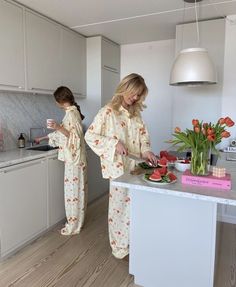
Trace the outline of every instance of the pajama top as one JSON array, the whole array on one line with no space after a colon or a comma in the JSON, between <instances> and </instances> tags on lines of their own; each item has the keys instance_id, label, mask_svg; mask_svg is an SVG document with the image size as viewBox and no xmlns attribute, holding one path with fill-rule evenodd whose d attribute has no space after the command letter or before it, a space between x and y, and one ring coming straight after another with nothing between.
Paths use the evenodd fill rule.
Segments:
<instances>
[{"instance_id":1,"label":"pajama top","mask_svg":"<svg viewBox=\"0 0 236 287\"><path fill-rule=\"evenodd\" d=\"M126 156L123 156L115 153L116 145L119 140L123 143L128 150L128 152L138 156L147 151L150 151L150 144L149 135L141 116L138 116L130 118L129 112L121 106L118 112L114 111L109 105L105 105L98 113L93 122L88 129L85 135L85 139L87 143L91 148L100 158L101 162L102 174L104 178L114 179L122 175L126 171L130 171L135 165L135 161L130 159Z\"/></svg>"},{"instance_id":2,"label":"pajama top","mask_svg":"<svg viewBox=\"0 0 236 287\"><path fill-rule=\"evenodd\" d=\"M50 146L59 146L58 157L59 160L76 165L86 165L86 161L85 144L83 132L81 122L81 117L79 112L75 106L71 106L66 108L64 117L61 124L69 133L69 139L63 134L59 131L55 131L49 134L48 133L49 141Z\"/></svg>"}]
</instances>

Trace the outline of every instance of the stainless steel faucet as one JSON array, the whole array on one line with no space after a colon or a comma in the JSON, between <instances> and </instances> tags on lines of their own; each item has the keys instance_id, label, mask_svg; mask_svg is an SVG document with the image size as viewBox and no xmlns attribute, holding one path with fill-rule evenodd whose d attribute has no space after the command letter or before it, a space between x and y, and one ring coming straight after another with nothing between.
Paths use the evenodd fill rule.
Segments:
<instances>
[{"instance_id":1,"label":"stainless steel faucet","mask_svg":"<svg viewBox=\"0 0 236 287\"><path fill-rule=\"evenodd\" d=\"M29 140L30 146L33 146L34 144L34 138L32 137L34 129L35 130L40 130L42 131L41 135L44 134L42 135L46 135L46 131L44 127L31 127L29 133Z\"/></svg>"}]
</instances>

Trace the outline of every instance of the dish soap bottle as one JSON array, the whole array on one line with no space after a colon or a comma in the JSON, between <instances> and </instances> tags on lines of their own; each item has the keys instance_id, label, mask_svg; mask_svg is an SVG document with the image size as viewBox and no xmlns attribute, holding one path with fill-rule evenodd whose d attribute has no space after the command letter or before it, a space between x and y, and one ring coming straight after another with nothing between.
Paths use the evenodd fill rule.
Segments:
<instances>
[{"instance_id":1,"label":"dish soap bottle","mask_svg":"<svg viewBox=\"0 0 236 287\"><path fill-rule=\"evenodd\" d=\"M24 148L25 146L25 139L22 132L21 134L20 132L20 135L18 139L18 147L20 148Z\"/></svg>"}]
</instances>

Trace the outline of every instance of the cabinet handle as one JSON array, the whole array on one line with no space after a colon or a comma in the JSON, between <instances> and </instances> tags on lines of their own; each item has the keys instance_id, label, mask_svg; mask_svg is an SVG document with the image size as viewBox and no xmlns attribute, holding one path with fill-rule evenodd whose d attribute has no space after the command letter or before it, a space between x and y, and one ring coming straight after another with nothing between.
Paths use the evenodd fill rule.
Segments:
<instances>
[{"instance_id":1,"label":"cabinet handle","mask_svg":"<svg viewBox=\"0 0 236 287\"><path fill-rule=\"evenodd\" d=\"M38 88L32 87L31 90L41 91L48 92L53 92L53 90L49 89L42 88Z\"/></svg>"},{"instance_id":2,"label":"cabinet handle","mask_svg":"<svg viewBox=\"0 0 236 287\"><path fill-rule=\"evenodd\" d=\"M104 65L104 69L109 70L113 72L119 73L117 72L119 71L115 68L109 67L111 66Z\"/></svg>"},{"instance_id":3,"label":"cabinet handle","mask_svg":"<svg viewBox=\"0 0 236 287\"><path fill-rule=\"evenodd\" d=\"M6 87L13 88L23 89L23 87L16 85L2 84L0 84L0 86Z\"/></svg>"}]
</instances>

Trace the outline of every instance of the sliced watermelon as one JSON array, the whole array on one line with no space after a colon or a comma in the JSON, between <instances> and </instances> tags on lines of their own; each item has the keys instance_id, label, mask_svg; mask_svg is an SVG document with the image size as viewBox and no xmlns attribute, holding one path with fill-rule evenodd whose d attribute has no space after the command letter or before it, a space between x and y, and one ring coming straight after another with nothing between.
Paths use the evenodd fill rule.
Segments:
<instances>
[{"instance_id":1,"label":"sliced watermelon","mask_svg":"<svg viewBox=\"0 0 236 287\"><path fill-rule=\"evenodd\" d=\"M160 172L156 169L155 170L149 177L149 180L156 181L161 181L162 179Z\"/></svg>"},{"instance_id":2,"label":"sliced watermelon","mask_svg":"<svg viewBox=\"0 0 236 287\"><path fill-rule=\"evenodd\" d=\"M168 162L167 158L166 157L162 157L158 162L158 165L164 167L166 167Z\"/></svg>"},{"instance_id":3,"label":"sliced watermelon","mask_svg":"<svg viewBox=\"0 0 236 287\"><path fill-rule=\"evenodd\" d=\"M177 160L177 157L170 154L169 153L166 157L168 161L172 162Z\"/></svg>"},{"instance_id":4,"label":"sliced watermelon","mask_svg":"<svg viewBox=\"0 0 236 287\"><path fill-rule=\"evenodd\" d=\"M173 181L177 180L177 178L174 173L169 172L168 174L167 174L170 180Z\"/></svg>"},{"instance_id":5,"label":"sliced watermelon","mask_svg":"<svg viewBox=\"0 0 236 287\"><path fill-rule=\"evenodd\" d=\"M160 158L161 158L165 157L168 161L173 162L171 161L176 161L177 159L177 157L171 154L166 151L160 151Z\"/></svg>"},{"instance_id":6,"label":"sliced watermelon","mask_svg":"<svg viewBox=\"0 0 236 287\"><path fill-rule=\"evenodd\" d=\"M162 168L158 168L154 170L154 173L159 172L161 176L164 175L166 175L167 171L167 167L165 166L160 167Z\"/></svg>"},{"instance_id":7,"label":"sliced watermelon","mask_svg":"<svg viewBox=\"0 0 236 287\"><path fill-rule=\"evenodd\" d=\"M167 159L168 153L167 151L166 151L160 151L160 158L166 157Z\"/></svg>"}]
</instances>

